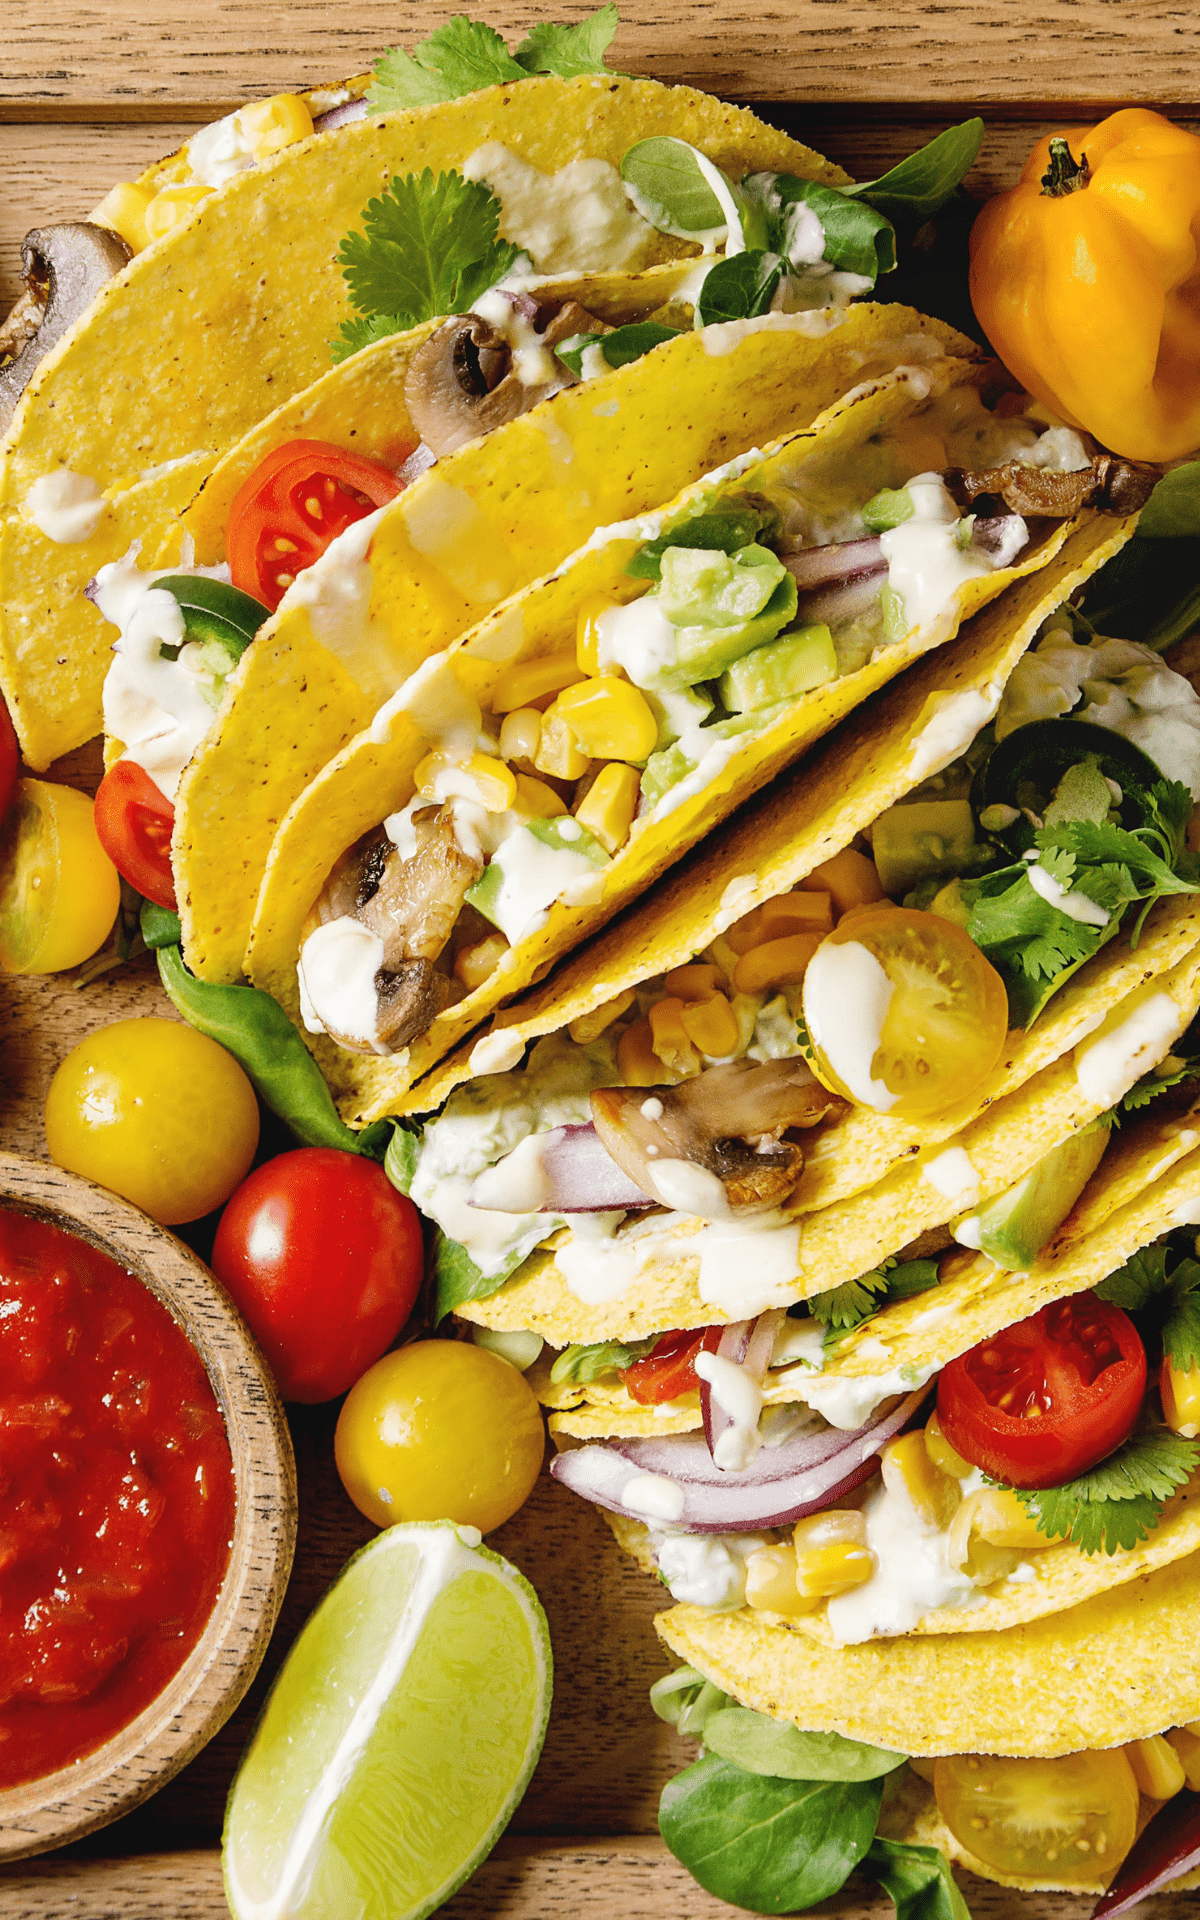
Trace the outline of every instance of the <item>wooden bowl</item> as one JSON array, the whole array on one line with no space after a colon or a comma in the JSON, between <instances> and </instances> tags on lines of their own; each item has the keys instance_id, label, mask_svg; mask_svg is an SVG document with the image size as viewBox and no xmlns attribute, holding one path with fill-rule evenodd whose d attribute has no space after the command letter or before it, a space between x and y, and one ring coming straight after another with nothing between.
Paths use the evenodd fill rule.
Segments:
<instances>
[{"instance_id":1,"label":"wooden bowl","mask_svg":"<svg viewBox=\"0 0 1200 1920\"><path fill-rule=\"evenodd\" d=\"M173 1315L202 1359L226 1423L236 1489L236 1514L230 1561L213 1613L186 1661L151 1705L96 1752L50 1776L0 1792L0 1860L19 1859L75 1840L125 1814L169 1780L213 1736L241 1700L260 1665L283 1598L294 1552L297 1509L294 1459L285 1417L268 1370L246 1325L202 1263L185 1245L127 1201L55 1166L24 1155L0 1153L0 1205L64 1228L136 1274Z\"/></svg>"}]
</instances>

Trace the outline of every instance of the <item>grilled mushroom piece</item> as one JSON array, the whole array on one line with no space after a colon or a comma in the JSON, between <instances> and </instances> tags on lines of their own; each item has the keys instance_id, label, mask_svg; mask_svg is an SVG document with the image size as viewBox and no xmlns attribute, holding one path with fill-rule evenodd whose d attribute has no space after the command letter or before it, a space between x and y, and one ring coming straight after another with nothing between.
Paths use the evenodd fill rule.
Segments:
<instances>
[{"instance_id":1,"label":"grilled mushroom piece","mask_svg":"<svg viewBox=\"0 0 1200 1920\"><path fill-rule=\"evenodd\" d=\"M71 222L28 232L22 244L22 272L26 290L10 314L0 338L0 352L16 355L0 368L0 432L6 431L21 395L40 362L92 304L102 287L126 267L133 253L121 236L104 227L88 222Z\"/></svg>"},{"instance_id":2,"label":"grilled mushroom piece","mask_svg":"<svg viewBox=\"0 0 1200 1920\"><path fill-rule=\"evenodd\" d=\"M404 859L381 827L361 838L336 864L303 928L304 939L322 923L353 916L384 941L384 961L375 976L378 1044L387 1052L397 1051L422 1033L449 1002L449 969L439 965L469 889L482 873L483 860L464 851L455 833L452 808L431 806L413 814L416 849L411 858ZM362 1041L329 1029L336 1042L351 1051L374 1051Z\"/></svg>"},{"instance_id":3,"label":"grilled mushroom piece","mask_svg":"<svg viewBox=\"0 0 1200 1920\"><path fill-rule=\"evenodd\" d=\"M1094 456L1089 466L1073 471L1042 470L1013 460L985 470L953 469L945 476L948 489L964 511L980 498L988 495L1003 502L1012 512L1033 517L1068 518L1086 505L1118 514L1132 513L1144 506L1160 475L1155 468L1102 453Z\"/></svg>"},{"instance_id":4,"label":"grilled mushroom piece","mask_svg":"<svg viewBox=\"0 0 1200 1920\"><path fill-rule=\"evenodd\" d=\"M757 1211L780 1205L796 1184L805 1163L801 1145L778 1137L787 1129L808 1129L845 1106L819 1083L801 1057L760 1062L742 1060L714 1067L677 1086L598 1089L591 1094L592 1123L607 1152L643 1192L660 1202L667 1197L654 1178L664 1162L683 1160L720 1180L730 1211Z\"/></svg>"},{"instance_id":5,"label":"grilled mushroom piece","mask_svg":"<svg viewBox=\"0 0 1200 1920\"><path fill-rule=\"evenodd\" d=\"M414 355L405 378L405 403L422 441L438 458L514 419L573 381L569 370L559 362L555 379L538 384L525 384L515 367L513 349L505 334L475 313L450 318ZM538 343L549 348L577 334L601 330L601 324L577 302L567 301L538 331ZM546 312L528 297L513 299L519 312L527 305L532 311L522 315L537 328L537 317Z\"/></svg>"}]
</instances>

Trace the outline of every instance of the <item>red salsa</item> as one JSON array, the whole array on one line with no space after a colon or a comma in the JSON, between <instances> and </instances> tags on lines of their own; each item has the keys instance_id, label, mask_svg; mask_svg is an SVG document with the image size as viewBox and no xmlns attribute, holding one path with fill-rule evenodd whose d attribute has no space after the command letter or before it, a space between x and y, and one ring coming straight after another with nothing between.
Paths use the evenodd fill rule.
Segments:
<instances>
[{"instance_id":1,"label":"red salsa","mask_svg":"<svg viewBox=\"0 0 1200 1920\"><path fill-rule=\"evenodd\" d=\"M0 1789L38 1779L94 1751L148 1706L183 1663L211 1615L228 1563L236 1507L232 1465L223 1419L203 1365L175 1320L137 1278L71 1234L21 1215L0 1210Z\"/></svg>"}]
</instances>

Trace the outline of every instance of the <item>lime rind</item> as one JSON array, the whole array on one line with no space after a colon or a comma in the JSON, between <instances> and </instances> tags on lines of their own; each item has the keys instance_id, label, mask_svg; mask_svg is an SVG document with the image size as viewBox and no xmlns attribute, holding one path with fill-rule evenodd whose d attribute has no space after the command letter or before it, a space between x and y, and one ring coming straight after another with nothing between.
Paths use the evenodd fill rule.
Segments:
<instances>
[{"instance_id":1,"label":"lime rind","mask_svg":"<svg viewBox=\"0 0 1200 1920\"><path fill-rule=\"evenodd\" d=\"M455 1892L493 1848L525 1791L543 1745L550 1707L553 1659L545 1616L533 1588L501 1555L476 1544L478 1535L447 1522L394 1526L356 1554L305 1625L271 1690L229 1795L223 1850L226 1893L235 1920L281 1920L283 1914L342 1920L348 1878L357 1876L356 1846L363 1850L363 1874L379 1896L361 1910L375 1920L423 1920ZM494 1642L484 1669L489 1689L486 1728L498 1724L501 1786L510 1754L521 1753L501 1803L461 1857L451 1857L453 1828L444 1823L425 1860L419 1795L429 1733L429 1676L440 1677L452 1718L457 1721L457 1676L477 1665L487 1632ZM446 1751L457 1741L476 1766L487 1745L456 1724L447 1726ZM425 1681L408 1711L405 1679L411 1665ZM496 1769L493 1763L480 1778L481 1817ZM468 1773L453 1778L460 1795L475 1793ZM468 1597L473 1587L484 1603L473 1615ZM388 1801L393 1779L399 1789L394 1818ZM481 1576L501 1589L489 1601ZM506 1747L503 1726L506 1711L514 1736ZM399 1786L407 1765L411 1800ZM380 1834L387 1857L378 1871Z\"/></svg>"}]
</instances>

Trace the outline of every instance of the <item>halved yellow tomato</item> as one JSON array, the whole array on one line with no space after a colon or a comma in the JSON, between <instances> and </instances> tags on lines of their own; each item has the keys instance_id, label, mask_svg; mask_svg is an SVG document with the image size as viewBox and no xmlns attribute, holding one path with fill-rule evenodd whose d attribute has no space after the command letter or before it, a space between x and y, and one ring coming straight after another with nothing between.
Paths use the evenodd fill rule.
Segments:
<instances>
[{"instance_id":1,"label":"halved yellow tomato","mask_svg":"<svg viewBox=\"0 0 1200 1920\"><path fill-rule=\"evenodd\" d=\"M934 1788L940 1815L962 1846L997 1871L1055 1886L1096 1883L1110 1878L1132 1846L1136 1833L1140 1793L1126 1754L1118 1749L1077 1753L1050 1759L963 1755L937 1759L934 1770Z\"/></svg>"},{"instance_id":2,"label":"halved yellow tomato","mask_svg":"<svg viewBox=\"0 0 1200 1920\"><path fill-rule=\"evenodd\" d=\"M120 878L96 836L91 798L71 788L30 778L19 781L14 805L4 824L0 852L0 970L13 974L47 974L75 967L101 947L116 917L120 898Z\"/></svg>"},{"instance_id":3,"label":"halved yellow tomato","mask_svg":"<svg viewBox=\"0 0 1200 1920\"><path fill-rule=\"evenodd\" d=\"M857 1104L903 1119L935 1114L972 1098L997 1063L1007 1034L1008 1004L1002 979L964 929L933 914L884 904L854 912L823 940L809 964L803 986L803 1015L813 1049L815 1072L828 1087Z\"/></svg>"}]
</instances>

